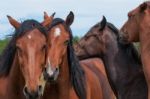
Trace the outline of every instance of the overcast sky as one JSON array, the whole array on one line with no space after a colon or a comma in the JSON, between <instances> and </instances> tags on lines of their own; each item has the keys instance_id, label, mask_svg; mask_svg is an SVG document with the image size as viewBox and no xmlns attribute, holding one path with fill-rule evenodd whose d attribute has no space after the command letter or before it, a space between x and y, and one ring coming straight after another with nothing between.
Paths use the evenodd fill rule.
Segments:
<instances>
[{"instance_id":1,"label":"overcast sky","mask_svg":"<svg viewBox=\"0 0 150 99\"><path fill-rule=\"evenodd\" d=\"M144 1L146 0L1 0L0 7L0 39L5 37L5 35L7 35L13 32L14 30L12 26L9 23L6 17L6 15L9 15L13 17L19 21L22 21L28 19L35 19L41 22L43 19L43 12L46 11L50 16L53 12L57 12L56 13L55 17L59 17L65 19L67 15L68 15L70 11L73 11L75 15L75 19L73 24L71 27L74 35L76 35L83 36L90 28L92 26L101 20L103 14L104 15L105 15L108 21L112 23L119 28L120 28L127 19L127 13L131 10L136 7Z\"/></svg>"}]
</instances>

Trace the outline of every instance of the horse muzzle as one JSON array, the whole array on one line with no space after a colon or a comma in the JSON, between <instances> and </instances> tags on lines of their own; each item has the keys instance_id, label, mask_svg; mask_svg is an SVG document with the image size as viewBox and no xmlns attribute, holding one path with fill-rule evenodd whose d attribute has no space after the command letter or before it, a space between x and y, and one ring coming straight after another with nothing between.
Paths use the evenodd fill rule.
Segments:
<instances>
[{"instance_id":1,"label":"horse muzzle","mask_svg":"<svg viewBox=\"0 0 150 99\"><path fill-rule=\"evenodd\" d=\"M37 90L35 91L29 91L27 87L25 86L23 90L24 96L25 94L26 99L40 99L40 97L41 97L43 93L42 90L42 86L38 86Z\"/></svg>"},{"instance_id":2,"label":"horse muzzle","mask_svg":"<svg viewBox=\"0 0 150 99\"><path fill-rule=\"evenodd\" d=\"M122 33L121 31L121 34L119 36L119 42L122 44L128 44L129 42L128 43L128 38L129 38L127 33Z\"/></svg>"},{"instance_id":3,"label":"horse muzzle","mask_svg":"<svg viewBox=\"0 0 150 99\"><path fill-rule=\"evenodd\" d=\"M59 68L58 68L51 70L47 70L50 68L45 68L44 73L44 79L48 81L48 82L52 82L51 83L56 81L58 77L59 73Z\"/></svg>"}]
</instances>

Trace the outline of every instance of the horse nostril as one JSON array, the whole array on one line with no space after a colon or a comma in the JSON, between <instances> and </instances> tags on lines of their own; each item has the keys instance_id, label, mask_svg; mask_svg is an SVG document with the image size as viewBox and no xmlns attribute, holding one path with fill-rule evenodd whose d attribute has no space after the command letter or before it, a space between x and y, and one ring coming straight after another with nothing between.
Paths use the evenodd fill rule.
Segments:
<instances>
[{"instance_id":1,"label":"horse nostril","mask_svg":"<svg viewBox=\"0 0 150 99\"><path fill-rule=\"evenodd\" d=\"M26 97L28 94L29 94L27 88L28 87L24 87L23 92Z\"/></svg>"},{"instance_id":2,"label":"horse nostril","mask_svg":"<svg viewBox=\"0 0 150 99\"><path fill-rule=\"evenodd\" d=\"M42 85L39 85L38 90L38 91L41 95L42 91Z\"/></svg>"},{"instance_id":3,"label":"horse nostril","mask_svg":"<svg viewBox=\"0 0 150 99\"><path fill-rule=\"evenodd\" d=\"M55 71L58 71L58 69L57 67Z\"/></svg>"},{"instance_id":4,"label":"horse nostril","mask_svg":"<svg viewBox=\"0 0 150 99\"><path fill-rule=\"evenodd\" d=\"M43 74L44 76L44 80L48 80L49 76L49 73L48 75L47 71L45 67Z\"/></svg>"},{"instance_id":5,"label":"horse nostril","mask_svg":"<svg viewBox=\"0 0 150 99\"><path fill-rule=\"evenodd\" d=\"M36 91L33 92L29 91L27 87L24 87L23 92L26 97L27 98L31 99L35 99L39 98L42 94L42 86L40 86L42 85L38 86Z\"/></svg>"}]
</instances>

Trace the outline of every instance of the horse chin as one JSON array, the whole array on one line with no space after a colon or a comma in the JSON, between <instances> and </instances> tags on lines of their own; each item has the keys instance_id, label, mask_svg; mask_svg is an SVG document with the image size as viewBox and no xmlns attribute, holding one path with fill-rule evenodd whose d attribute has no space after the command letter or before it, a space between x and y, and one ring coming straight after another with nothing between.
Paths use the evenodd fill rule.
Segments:
<instances>
[{"instance_id":1,"label":"horse chin","mask_svg":"<svg viewBox=\"0 0 150 99\"><path fill-rule=\"evenodd\" d=\"M120 36L119 39L119 43L124 44L129 44L129 43L128 39L122 36Z\"/></svg>"},{"instance_id":2,"label":"horse chin","mask_svg":"<svg viewBox=\"0 0 150 99\"><path fill-rule=\"evenodd\" d=\"M33 97L29 95L25 95L26 99L41 99L41 96L35 97Z\"/></svg>"},{"instance_id":3,"label":"horse chin","mask_svg":"<svg viewBox=\"0 0 150 99\"><path fill-rule=\"evenodd\" d=\"M128 37L129 39L129 36L127 32L124 32L120 31L119 39L119 43L124 44L129 44Z\"/></svg>"},{"instance_id":4,"label":"horse chin","mask_svg":"<svg viewBox=\"0 0 150 99\"><path fill-rule=\"evenodd\" d=\"M127 39L121 38L119 39L119 43L124 44L124 45L129 44L129 41Z\"/></svg>"},{"instance_id":5,"label":"horse chin","mask_svg":"<svg viewBox=\"0 0 150 99\"><path fill-rule=\"evenodd\" d=\"M40 97L35 98L35 97L26 96L26 99L40 99Z\"/></svg>"},{"instance_id":6,"label":"horse chin","mask_svg":"<svg viewBox=\"0 0 150 99\"><path fill-rule=\"evenodd\" d=\"M42 91L40 91L37 93L30 93L26 91L28 90L23 90L23 94L25 95L26 99L40 99L41 98L43 94L42 95Z\"/></svg>"}]
</instances>

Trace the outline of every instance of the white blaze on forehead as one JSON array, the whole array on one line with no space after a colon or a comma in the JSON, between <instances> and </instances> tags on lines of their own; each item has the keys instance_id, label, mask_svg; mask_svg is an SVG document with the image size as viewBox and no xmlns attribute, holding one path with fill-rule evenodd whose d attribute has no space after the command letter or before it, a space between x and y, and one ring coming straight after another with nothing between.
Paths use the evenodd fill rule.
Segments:
<instances>
[{"instance_id":1,"label":"white blaze on forehead","mask_svg":"<svg viewBox=\"0 0 150 99\"><path fill-rule=\"evenodd\" d=\"M60 36L61 32L60 28L57 27L54 32L54 35L55 37Z\"/></svg>"},{"instance_id":2,"label":"white blaze on forehead","mask_svg":"<svg viewBox=\"0 0 150 99\"><path fill-rule=\"evenodd\" d=\"M50 76L53 75L53 71L51 65L49 58L49 56L47 62L48 60L48 66L46 72L47 70L47 72Z\"/></svg>"},{"instance_id":3,"label":"white blaze on forehead","mask_svg":"<svg viewBox=\"0 0 150 99\"><path fill-rule=\"evenodd\" d=\"M27 35L27 38L30 39L33 37L31 35Z\"/></svg>"}]
</instances>

